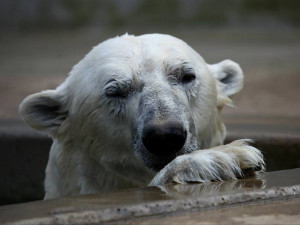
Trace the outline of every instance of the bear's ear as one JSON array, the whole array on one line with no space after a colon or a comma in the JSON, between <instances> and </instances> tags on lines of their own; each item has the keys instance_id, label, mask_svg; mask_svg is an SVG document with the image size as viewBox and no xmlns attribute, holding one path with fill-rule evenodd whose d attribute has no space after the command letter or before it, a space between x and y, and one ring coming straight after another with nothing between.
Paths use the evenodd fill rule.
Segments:
<instances>
[{"instance_id":1,"label":"bear's ear","mask_svg":"<svg viewBox=\"0 0 300 225\"><path fill-rule=\"evenodd\" d=\"M63 97L58 94L56 90L49 90L38 93L29 96L24 99L19 108L19 112L23 120L34 129L45 131L50 133L55 132L66 118L68 114L68 109L67 111L65 105L63 102Z\"/></svg>"},{"instance_id":2,"label":"bear's ear","mask_svg":"<svg viewBox=\"0 0 300 225\"><path fill-rule=\"evenodd\" d=\"M219 81L216 88L221 89L221 90L226 96L230 98L232 97L240 91L243 87L244 76L242 71L239 65L233 61L229 60L224 60L219 63L215 64L209 65L208 66L216 80ZM220 91L219 89L218 92ZM217 93L220 94L222 93Z\"/></svg>"}]
</instances>

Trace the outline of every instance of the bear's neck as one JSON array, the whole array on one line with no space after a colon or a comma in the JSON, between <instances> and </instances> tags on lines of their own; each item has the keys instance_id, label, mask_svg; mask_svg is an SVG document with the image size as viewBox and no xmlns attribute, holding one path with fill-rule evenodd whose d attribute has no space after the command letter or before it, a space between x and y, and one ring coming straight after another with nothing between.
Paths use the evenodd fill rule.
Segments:
<instances>
[{"instance_id":1,"label":"bear's neck","mask_svg":"<svg viewBox=\"0 0 300 225\"><path fill-rule=\"evenodd\" d=\"M46 198L50 198L75 195L84 194L92 194L127 188L138 187L143 187L150 183L155 174L134 157L122 157L122 154L113 156L105 154L105 158L101 156L101 150L95 151L98 154L93 154L92 148L83 148L82 144L78 144L77 141L73 141L70 138L68 141L63 143L58 140L54 140L50 153L49 159L46 171L46 178L45 182L46 194ZM111 154L115 153L120 151L120 149L110 149ZM59 192L61 196L57 196ZM126 149L122 149L126 152Z\"/></svg>"}]
</instances>

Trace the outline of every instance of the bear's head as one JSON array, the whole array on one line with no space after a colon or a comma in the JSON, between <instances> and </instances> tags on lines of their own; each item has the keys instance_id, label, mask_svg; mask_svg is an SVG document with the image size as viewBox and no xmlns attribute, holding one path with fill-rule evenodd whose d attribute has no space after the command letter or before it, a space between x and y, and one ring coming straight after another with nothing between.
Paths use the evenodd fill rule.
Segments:
<instances>
[{"instance_id":1,"label":"bear's head","mask_svg":"<svg viewBox=\"0 0 300 225\"><path fill-rule=\"evenodd\" d=\"M64 146L63 150L86 152L100 161L123 162L127 160L137 160L152 169L159 170L178 155L185 154L198 149L203 149L223 143L226 131L219 114L223 106L231 103L230 98L241 90L243 83L243 74L239 66L235 62L228 60L223 61L217 64L208 65L201 56L184 42L172 36L159 34L149 34L140 36L125 35L102 42L89 53L75 66L68 77L57 89L44 91L27 97L20 106L20 113L24 121L33 128L47 132L58 143Z\"/></svg>"}]
</instances>

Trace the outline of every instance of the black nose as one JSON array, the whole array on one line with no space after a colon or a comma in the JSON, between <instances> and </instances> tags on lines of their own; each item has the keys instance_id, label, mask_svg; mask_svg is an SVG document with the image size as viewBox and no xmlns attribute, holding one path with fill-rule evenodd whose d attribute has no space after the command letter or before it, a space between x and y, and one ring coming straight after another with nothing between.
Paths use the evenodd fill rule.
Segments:
<instances>
[{"instance_id":1,"label":"black nose","mask_svg":"<svg viewBox=\"0 0 300 225\"><path fill-rule=\"evenodd\" d=\"M142 138L143 143L147 150L153 154L157 156L166 156L174 154L180 150L184 146L186 139L187 133L181 124L176 122L164 122L166 123L154 124L150 124L144 127Z\"/></svg>"}]
</instances>

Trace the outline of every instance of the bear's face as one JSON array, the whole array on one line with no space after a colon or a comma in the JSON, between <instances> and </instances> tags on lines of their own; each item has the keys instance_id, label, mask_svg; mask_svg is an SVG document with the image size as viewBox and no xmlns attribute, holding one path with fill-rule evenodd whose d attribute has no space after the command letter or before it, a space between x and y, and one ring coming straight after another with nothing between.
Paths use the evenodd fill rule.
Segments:
<instances>
[{"instance_id":1,"label":"bear's face","mask_svg":"<svg viewBox=\"0 0 300 225\"><path fill-rule=\"evenodd\" d=\"M153 34L135 37L127 35L108 40L98 45L80 62L73 69L66 81L55 90L42 92L28 97L21 105L20 112L26 122L35 128L49 132L53 137L62 141L73 141L73 145L68 144L69 148L76 146L102 160L115 161L133 160L137 159L149 168L158 171L177 156L196 150L210 147L213 142L223 141L215 140L221 131L221 139L225 136L222 126L218 122L219 112L223 105L230 102L229 97L237 93L242 87L243 75L238 65L229 60L213 65L206 64L199 54L182 41L167 35Z\"/></svg>"}]
</instances>

